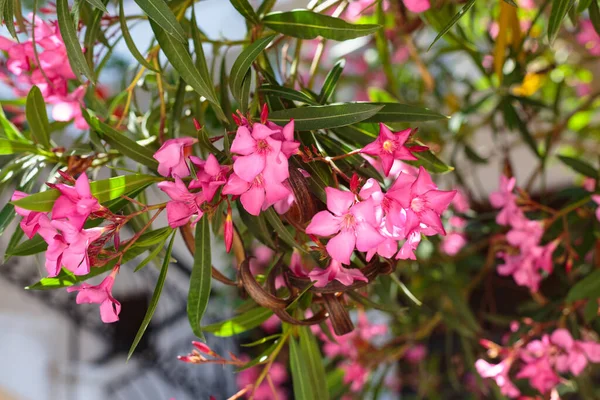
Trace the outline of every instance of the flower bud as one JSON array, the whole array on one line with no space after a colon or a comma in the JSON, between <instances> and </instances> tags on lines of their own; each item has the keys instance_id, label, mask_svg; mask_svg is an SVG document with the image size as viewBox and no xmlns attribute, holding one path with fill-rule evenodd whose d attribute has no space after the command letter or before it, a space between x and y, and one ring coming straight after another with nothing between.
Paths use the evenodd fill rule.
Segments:
<instances>
[{"instance_id":1,"label":"flower bud","mask_svg":"<svg viewBox=\"0 0 600 400\"><path fill-rule=\"evenodd\" d=\"M201 125L196 118L193 118L193 123L196 130L199 131L203 128L202 127Z\"/></svg>"},{"instance_id":2,"label":"flower bud","mask_svg":"<svg viewBox=\"0 0 600 400\"><path fill-rule=\"evenodd\" d=\"M227 211L227 215L224 224L224 237L227 254L228 253L232 250L231 249L233 241L233 231L232 210L230 205L228 205Z\"/></svg>"},{"instance_id":3,"label":"flower bud","mask_svg":"<svg viewBox=\"0 0 600 400\"><path fill-rule=\"evenodd\" d=\"M268 117L269 112L267 104L265 103L262 108L260 116L261 120L261 124L266 124Z\"/></svg>"}]
</instances>

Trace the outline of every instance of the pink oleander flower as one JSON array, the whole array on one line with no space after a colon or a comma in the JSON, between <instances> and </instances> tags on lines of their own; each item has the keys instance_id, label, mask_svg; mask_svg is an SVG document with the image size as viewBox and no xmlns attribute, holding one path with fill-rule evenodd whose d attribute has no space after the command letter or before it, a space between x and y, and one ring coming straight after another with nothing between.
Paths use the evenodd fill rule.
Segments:
<instances>
[{"instance_id":1,"label":"pink oleander flower","mask_svg":"<svg viewBox=\"0 0 600 400\"><path fill-rule=\"evenodd\" d=\"M39 219L42 215L46 215L45 213L27 210L17 206L15 206L14 209L17 214L23 217L20 222L20 226L23 231L29 239L33 238L37 232L40 227ZM11 197L11 201L16 201L28 196L28 194L20 191L15 191Z\"/></svg>"},{"instance_id":2,"label":"pink oleander flower","mask_svg":"<svg viewBox=\"0 0 600 400\"><path fill-rule=\"evenodd\" d=\"M38 232L46 242L48 245L45 255L45 267L49 277L54 277L58 275L61 269L63 253L69 247L65 239L51 223L49 218L46 214L42 214L39 218L39 227Z\"/></svg>"},{"instance_id":3,"label":"pink oleander flower","mask_svg":"<svg viewBox=\"0 0 600 400\"><path fill-rule=\"evenodd\" d=\"M183 181L176 174L175 182L165 181L158 183L158 187L170 197L172 201L168 202L166 207L167 211L167 216L170 228L174 228L185 225L191 220L194 226L204 213L201 207L205 200L203 192L197 193L191 193L188 189ZM195 215L197 218L192 219Z\"/></svg>"},{"instance_id":4,"label":"pink oleander flower","mask_svg":"<svg viewBox=\"0 0 600 400\"><path fill-rule=\"evenodd\" d=\"M506 236L508 243L515 247L520 248L522 252L526 252L531 248L539 244L544 232L543 224L539 221L527 219L524 214L519 212L514 214L514 217L510 220L511 229L508 231Z\"/></svg>"},{"instance_id":5,"label":"pink oleander flower","mask_svg":"<svg viewBox=\"0 0 600 400\"><path fill-rule=\"evenodd\" d=\"M453 208L459 213L463 213L463 214L469 211L470 207L469 201L468 197L464 191L460 189L458 189L456 194L452 202Z\"/></svg>"},{"instance_id":6,"label":"pink oleander flower","mask_svg":"<svg viewBox=\"0 0 600 400\"><path fill-rule=\"evenodd\" d=\"M577 41L588 50L591 55L596 56L600 56L600 37L597 32L596 32L592 23L589 19L580 21L580 30L576 37Z\"/></svg>"},{"instance_id":7,"label":"pink oleander flower","mask_svg":"<svg viewBox=\"0 0 600 400\"><path fill-rule=\"evenodd\" d=\"M91 285L86 283L76 286L68 287L67 290L69 293L77 291L76 303L81 304L85 303L92 304L99 304L101 319L104 323L112 323L119 320L118 316L121 310L121 303L115 299L112 294L112 288L114 283L116 272L113 272L108 276L98 285Z\"/></svg>"},{"instance_id":8,"label":"pink oleander flower","mask_svg":"<svg viewBox=\"0 0 600 400\"><path fill-rule=\"evenodd\" d=\"M419 174L416 179L403 179L402 173L388 194L393 198L399 202L406 212L406 221L405 234L407 235L418 229L428 229L445 236L445 231L441 221L440 215L445 211L456 194L456 190L448 191L443 191L437 190L437 186L433 182L428 172L422 167L420 167Z\"/></svg>"},{"instance_id":9,"label":"pink oleander flower","mask_svg":"<svg viewBox=\"0 0 600 400\"><path fill-rule=\"evenodd\" d=\"M190 171L187 162L188 157L192 154L192 146L197 143L197 139L189 137L184 137L182 138L170 139L164 142L157 152L153 156L159 163L158 170L159 174L166 177L176 177L183 178L190 175Z\"/></svg>"},{"instance_id":10,"label":"pink oleander flower","mask_svg":"<svg viewBox=\"0 0 600 400\"><path fill-rule=\"evenodd\" d=\"M500 181L500 186L499 191L490 194L489 199L493 207L501 209L500 213L496 216L496 222L501 225L508 225L512 217L516 214L520 212L516 203L516 197L513 193L516 182L515 178L509 178L503 175L502 174Z\"/></svg>"},{"instance_id":11,"label":"pink oleander flower","mask_svg":"<svg viewBox=\"0 0 600 400\"><path fill-rule=\"evenodd\" d=\"M370 371L364 367L357 361L349 362L342 363L340 367L344 372L343 382L350 385L350 390L353 392L360 392L366 383L370 373Z\"/></svg>"},{"instance_id":12,"label":"pink oleander flower","mask_svg":"<svg viewBox=\"0 0 600 400\"><path fill-rule=\"evenodd\" d=\"M101 209L101 207L97 199L92 196L88 176L83 172L76 181L74 186L70 186L65 184L59 184L53 185L60 193L60 195L53 205L52 212L52 220L63 219L68 219L76 230L81 230L90 214Z\"/></svg>"},{"instance_id":13,"label":"pink oleander flower","mask_svg":"<svg viewBox=\"0 0 600 400\"><path fill-rule=\"evenodd\" d=\"M324 270L315 267L308 275L311 280L315 282L314 287L325 287L330 281L336 280L346 286L352 285L356 281L361 281L368 282L368 280L359 269L349 268L351 269L344 268L342 264L334 259L332 259L328 267Z\"/></svg>"},{"instance_id":14,"label":"pink oleander flower","mask_svg":"<svg viewBox=\"0 0 600 400\"><path fill-rule=\"evenodd\" d=\"M591 197L592 199L598 206L595 213L597 220L600 221L600 195L592 195Z\"/></svg>"},{"instance_id":15,"label":"pink oleander flower","mask_svg":"<svg viewBox=\"0 0 600 400\"><path fill-rule=\"evenodd\" d=\"M304 267L303 263L302 258L298 251L294 250L292 254L289 267L292 272L295 275L299 277L307 277L308 273Z\"/></svg>"},{"instance_id":16,"label":"pink oleander flower","mask_svg":"<svg viewBox=\"0 0 600 400\"><path fill-rule=\"evenodd\" d=\"M511 398L515 398L520 396L520 392L516 386L512 382L509 377L509 373L514 359L511 357L505 359L498 364L491 364L482 359L476 360L475 366L479 374L484 378L493 378L500 389L502 394Z\"/></svg>"},{"instance_id":17,"label":"pink oleander flower","mask_svg":"<svg viewBox=\"0 0 600 400\"><path fill-rule=\"evenodd\" d=\"M63 267L77 275L87 275L90 271L90 264L88 252L89 246L102 235L106 228L96 228L80 230L69 221L63 220L52 220L50 223L51 226L61 231L62 235L54 235L50 241L46 238L49 236L45 234L45 229L40 229L39 233L44 237L49 245L47 253L52 248L57 249L62 248L62 254L58 268L61 263ZM60 267L59 269L52 272L58 274ZM67 245L66 249L64 246L65 242ZM51 258L47 254L47 259Z\"/></svg>"},{"instance_id":18,"label":"pink oleander flower","mask_svg":"<svg viewBox=\"0 0 600 400\"><path fill-rule=\"evenodd\" d=\"M377 139L360 150L361 153L379 157L382 164L384 175L389 176L392 167L395 160L418 160L411 152L411 148L414 151L421 151L425 148L417 147L408 148L404 145L414 130L408 129L398 132L391 132L388 127L381 123L379 135Z\"/></svg>"},{"instance_id":19,"label":"pink oleander flower","mask_svg":"<svg viewBox=\"0 0 600 400\"><path fill-rule=\"evenodd\" d=\"M542 278L541 272L543 271L548 274L552 272L553 268L552 255L558 243L554 241L545 246L534 246L517 255L498 254L504 258L504 264L498 266L498 273L505 276L512 275L515 282L519 285L528 287L532 292L537 292Z\"/></svg>"},{"instance_id":20,"label":"pink oleander flower","mask_svg":"<svg viewBox=\"0 0 600 400\"><path fill-rule=\"evenodd\" d=\"M428 352L425 346L421 344L417 344L406 351L403 358L412 364L417 364L423 360L424 360Z\"/></svg>"},{"instance_id":21,"label":"pink oleander flower","mask_svg":"<svg viewBox=\"0 0 600 400\"><path fill-rule=\"evenodd\" d=\"M595 190L596 184L596 180L592 178L588 177L585 177L582 185L585 190L589 192L594 192Z\"/></svg>"},{"instance_id":22,"label":"pink oleander flower","mask_svg":"<svg viewBox=\"0 0 600 400\"><path fill-rule=\"evenodd\" d=\"M458 232L452 232L445 236L442 240L441 246L441 250L445 253L450 256L454 256L459 253L462 248L467 244L467 240L466 236L462 233Z\"/></svg>"},{"instance_id":23,"label":"pink oleander flower","mask_svg":"<svg viewBox=\"0 0 600 400\"><path fill-rule=\"evenodd\" d=\"M314 216L306 229L306 233L321 236L337 235L328 241L326 247L329 254L335 260L343 264L350 264L350 257L355 248L359 251L366 252L382 243L386 239L376 230L377 223L375 215L375 203L370 199L355 203L355 197L353 193L327 187L325 189L327 197L327 207L329 211L321 211Z\"/></svg>"},{"instance_id":24,"label":"pink oleander flower","mask_svg":"<svg viewBox=\"0 0 600 400\"><path fill-rule=\"evenodd\" d=\"M263 369L258 366L252 367L239 372L236 379L237 386L241 389L248 387L251 389L247 392L247 398L253 398L256 400L271 400L276 398L282 400L288 400L287 391L283 385L285 384L288 379L288 374L285 367L282 363L275 361L269 370L268 375L272 383L275 390L275 394L267 379L263 379L261 383L256 389L252 390Z\"/></svg>"},{"instance_id":25,"label":"pink oleander flower","mask_svg":"<svg viewBox=\"0 0 600 400\"><path fill-rule=\"evenodd\" d=\"M240 200L245 210L252 215L258 216L261 210L265 210L279 201L288 197L291 192L285 185L273 178L273 174L269 171L265 170L264 172L256 176L250 183L241 178L235 173L230 176L222 191L222 195L240 195Z\"/></svg>"},{"instance_id":26,"label":"pink oleander flower","mask_svg":"<svg viewBox=\"0 0 600 400\"><path fill-rule=\"evenodd\" d=\"M590 341L584 341L574 340L568 330L564 329L557 329L550 335L550 342L564 352L556 357L555 364L557 371L563 373L569 371L575 376L580 375L587 365L588 361L595 363L600 363L600 344Z\"/></svg>"},{"instance_id":27,"label":"pink oleander flower","mask_svg":"<svg viewBox=\"0 0 600 400\"><path fill-rule=\"evenodd\" d=\"M412 260L417 260L416 256L414 253L418 247L420 243L421 239L421 233L418 231L412 231L409 235L396 256L396 259L400 259L405 260L409 259Z\"/></svg>"},{"instance_id":28,"label":"pink oleander flower","mask_svg":"<svg viewBox=\"0 0 600 400\"><path fill-rule=\"evenodd\" d=\"M408 9L412 12L416 13L420 13L426 11L431 7L430 0L403 0L406 7Z\"/></svg>"},{"instance_id":29,"label":"pink oleander flower","mask_svg":"<svg viewBox=\"0 0 600 400\"><path fill-rule=\"evenodd\" d=\"M190 156L190 161L199 168L196 173L197 179L193 180L189 185L189 189L193 189L202 188L203 193L206 201L211 202L217 190L227 182L227 175L231 168L227 166L221 166L216 158L213 154L209 154L207 160L205 161L195 156Z\"/></svg>"}]
</instances>

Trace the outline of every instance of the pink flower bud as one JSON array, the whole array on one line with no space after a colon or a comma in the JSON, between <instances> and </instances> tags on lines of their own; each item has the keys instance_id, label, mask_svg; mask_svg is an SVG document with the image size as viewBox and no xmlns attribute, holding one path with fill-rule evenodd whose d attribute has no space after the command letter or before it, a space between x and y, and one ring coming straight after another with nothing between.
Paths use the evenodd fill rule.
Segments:
<instances>
[{"instance_id":1,"label":"pink flower bud","mask_svg":"<svg viewBox=\"0 0 600 400\"><path fill-rule=\"evenodd\" d=\"M193 120L194 126L197 131L200 131L202 128L201 124L200 124L196 118L193 118Z\"/></svg>"},{"instance_id":2,"label":"pink flower bud","mask_svg":"<svg viewBox=\"0 0 600 400\"><path fill-rule=\"evenodd\" d=\"M213 350L207 345L204 343L197 341L192 341L193 346L200 352L204 354L213 355L215 354Z\"/></svg>"},{"instance_id":3,"label":"pink flower bud","mask_svg":"<svg viewBox=\"0 0 600 400\"><path fill-rule=\"evenodd\" d=\"M268 117L269 112L267 104L265 103L262 108L260 116L262 125L263 124L266 124Z\"/></svg>"},{"instance_id":4,"label":"pink flower bud","mask_svg":"<svg viewBox=\"0 0 600 400\"><path fill-rule=\"evenodd\" d=\"M358 188L360 183L360 179L358 175L355 173L354 173L351 179L350 184L350 188L351 192L356 193L358 192Z\"/></svg>"},{"instance_id":5,"label":"pink flower bud","mask_svg":"<svg viewBox=\"0 0 600 400\"><path fill-rule=\"evenodd\" d=\"M228 254L231 250L233 239L233 231L232 210L229 204L228 207L227 212L227 216L224 225L224 235L226 250Z\"/></svg>"}]
</instances>

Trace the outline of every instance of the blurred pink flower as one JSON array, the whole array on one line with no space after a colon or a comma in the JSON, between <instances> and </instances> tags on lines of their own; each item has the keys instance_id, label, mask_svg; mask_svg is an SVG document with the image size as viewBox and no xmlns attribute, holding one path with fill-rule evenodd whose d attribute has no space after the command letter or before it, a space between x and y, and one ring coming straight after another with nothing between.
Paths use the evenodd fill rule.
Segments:
<instances>
[{"instance_id":1,"label":"blurred pink flower","mask_svg":"<svg viewBox=\"0 0 600 400\"><path fill-rule=\"evenodd\" d=\"M416 364L424 360L428 353L427 349L424 345L420 344L416 344L405 352L404 357L409 363Z\"/></svg>"},{"instance_id":2,"label":"blurred pink flower","mask_svg":"<svg viewBox=\"0 0 600 400\"><path fill-rule=\"evenodd\" d=\"M430 0L403 0L406 7L412 12L416 13L420 13L426 11L431 7Z\"/></svg>"},{"instance_id":3,"label":"blurred pink flower","mask_svg":"<svg viewBox=\"0 0 600 400\"><path fill-rule=\"evenodd\" d=\"M458 232L451 232L442 239L441 250L445 253L451 256L454 256L459 253L462 248L467 244L467 240L466 236L462 233Z\"/></svg>"},{"instance_id":4,"label":"blurred pink flower","mask_svg":"<svg viewBox=\"0 0 600 400\"><path fill-rule=\"evenodd\" d=\"M263 369L259 366L252 367L239 372L236 381L238 388L242 389L248 387L250 388L245 397L257 400L272 400L276 398L282 400L288 400L287 391L283 386L288 379L288 374L286 368L282 363L275 361L271 366L268 373L268 376L273 384L275 390L275 394L265 378L256 389L252 390Z\"/></svg>"},{"instance_id":5,"label":"blurred pink flower","mask_svg":"<svg viewBox=\"0 0 600 400\"><path fill-rule=\"evenodd\" d=\"M332 259L329 265L326 269L314 268L308 275L311 280L315 282L314 287L323 287L333 280L337 280L344 285L348 286L352 284L356 281L361 281L368 282L368 280L361 271L360 269L352 268L344 268L342 264L334 259Z\"/></svg>"},{"instance_id":6,"label":"blurred pink flower","mask_svg":"<svg viewBox=\"0 0 600 400\"><path fill-rule=\"evenodd\" d=\"M502 394L512 398L520 396L520 392L510 379L508 375L514 358L507 358L498 364L491 364L482 359L476 360L475 366L479 374L484 378L492 378L501 390Z\"/></svg>"},{"instance_id":7,"label":"blurred pink flower","mask_svg":"<svg viewBox=\"0 0 600 400\"><path fill-rule=\"evenodd\" d=\"M596 56L600 56L600 37L594 28L592 22L588 19L580 21L580 30L576 37L577 41L588 50L591 55Z\"/></svg>"}]
</instances>

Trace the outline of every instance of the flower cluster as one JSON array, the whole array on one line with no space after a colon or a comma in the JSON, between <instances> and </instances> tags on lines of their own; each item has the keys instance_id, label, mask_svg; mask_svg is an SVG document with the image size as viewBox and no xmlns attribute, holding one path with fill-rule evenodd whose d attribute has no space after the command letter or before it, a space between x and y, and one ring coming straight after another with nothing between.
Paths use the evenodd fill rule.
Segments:
<instances>
[{"instance_id":1,"label":"flower cluster","mask_svg":"<svg viewBox=\"0 0 600 400\"><path fill-rule=\"evenodd\" d=\"M509 251L499 252L498 256L503 259L504 263L498 267L498 273L505 276L512 275L517 284L528 287L532 291L538 291L543 272L550 274L553 269L552 255L557 246L558 242L554 241L546 245L541 245L544 229L542 222L528 219L517 203L517 197L514 193L516 178L508 178L502 175L499 191L490 194L490 203L496 208L501 209L495 221L501 225L511 227L506 236L507 243L515 248Z\"/></svg>"},{"instance_id":2,"label":"flower cluster","mask_svg":"<svg viewBox=\"0 0 600 400\"><path fill-rule=\"evenodd\" d=\"M556 329L551 335L545 334L539 340L531 340L525 345L520 341L512 347L504 348L487 341L481 341L493 354L497 354L503 359L497 364L491 364L482 359L477 360L475 366L480 375L485 378L492 378L500 388L502 393L512 399L520 396L520 391L513 383L510 376L512 370L518 370L515 376L516 379L527 379L531 387L535 389L542 394L549 394L560 382L560 375L569 373L576 377L581 374L589 362L600 363L600 344L590 340L575 340L567 329Z\"/></svg>"},{"instance_id":3,"label":"flower cluster","mask_svg":"<svg viewBox=\"0 0 600 400\"><path fill-rule=\"evenodd\" d=\"M467 223L466 219L458 215L454 215L447 220L451 228L451 230L442 240L440 248L443 252L451 256L458 254L463 247L467 244L467 237L464 232ZM452 201L454 211L460 214L465 214L471 209L467 197L463 191L457 190L456 195Z\"/></svg>"},{"instance_id":4,"label":"flower cluster","mask_svg":"<svg viewBox=\"0 0 600 400\"><path fill-rule=\"evenodd\" d=\"M67 61L67 51L56 21L47 22L36 16L30 15L32 36L24 41L17 42L0 36L0 50L5 51L7 55L5 70L0 72L0 79L14 88L15 95L25 97L30 88L35 85L40 89L46 103L53 105L52 114L53 119L57 121L75 121L75 126L79 129L86 129L88 126L81 113L86 87L81 85L73 91L69 91L69 82L77 78Z\"/></svg>"}]
</instances>

